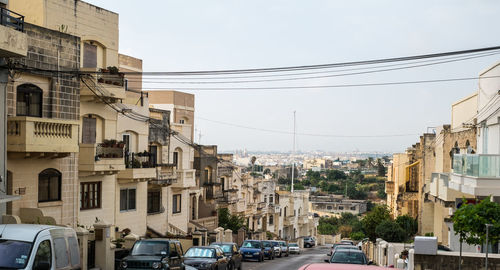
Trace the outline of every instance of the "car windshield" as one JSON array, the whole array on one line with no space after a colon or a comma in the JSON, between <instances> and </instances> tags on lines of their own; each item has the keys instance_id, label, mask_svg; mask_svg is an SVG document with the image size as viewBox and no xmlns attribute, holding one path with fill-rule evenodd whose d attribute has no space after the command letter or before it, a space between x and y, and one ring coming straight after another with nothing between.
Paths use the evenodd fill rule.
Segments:
<instances>
[{"instance_id":1,"label":"car windshield","mask_svg":"<svg viewBox=\"0 0 500 270\"><path fill-rule=\"evenodd\" d=\"M295 243L292 243L288 245L291 247L297 247L299 246Z\"/></svg>"},{"instance_id":2,"label":"car windshield","mask_svg":"<svg viewBox=\"0 0 500 270\"><path fill-rule=\"evenodd\" d=\"M363 253L359 252L338 251L334 253L330 260L331 263L335 263L354 264L367 264L366 259Z\"/></svg>"},{"instance_id":3,"label":"car windshield","mask_svg":"<svg viewBox=\"0 0 500 270\"><path fill-rule=\"evenodd\" d=\"M136 256L159 256L166 255L168 250L168 242L162 241L139 241L135 243L131 252L131 255Z\"/></svg>"},{"instance_id":4,"label":"car windshield","mask_svg":"<svg viewBox=\"0 0 500 270\"><path fill-rule=\"evenodd\" d=\"M29 257L32 245L31 243L12 240L0 240L0 269L18 269L25 268L27 262Z\"/></svg>"},{"instance_id":5,"label":"car windshield","mask_svg":"<svg viewBox=\"0 0 500 270\"><path fill-rule=\"evenodd\" d=\"M334 248L335 250L346 249L351 249L358 250L358 248L354 246L350 245L339 245Z\"/></svg>"},{"instance_id":6,"label":"car windshield","mask_svg":"<svg viewBox=\"0 0 500 270\"><path fill-rule=\"evenodd\" d=\"M213 258L215 253L214 250L215 249L205 248L191 248L186 252L185 257L194 257L209 258Z\"/></svg>"},{"instance_id":7,"label":"car windshield","mask_svg":"<svg viewBox=\"0 0 500 270\"><path fill-rule=\"evenodd\" d=\"M261 246L259 242L253 241L245 241L242 246L244 248L261 248Z\"/></svg>"},{"instance_id":8,"label":"car windshield","mask_svg":"<svg viewBox=\"0 0 500 270\"><path fill-rule=\"evenodd\" d=\"M279 245L279 243L277 242L271 242L271 245L274 247L278 247Z\"/></svg>"},{"instance_id":9,"label":"car windshield","mask_svg":"<svg viewBox=\"0 0 500 270\"><path fill-rule=\"evenodd\" d=\"M263 241L262 243L264 247L271 247L271 243L266 241Z\"/></svg>"},{"instance_id":10,"label":"car windshield","mask_svg":"<svg viewBox=\"0 0 500 270\"><path fill-rule=\"evenodd\" d=\"M280 242L280 246L281 246L285 247L286 245L286 243L284 242Z\"/></svg>"},{"instance_id":11,"label":"car windshield","mask_svg":"<svg viewBox=\"0 0 500 270\"><path fill-rule=\"evenodd\" d=\"M232 245L228 244L224 245L225 244L214 244L214 246L217 246L221 248L222 249L224 253L232 253Z\"/></svg>"}]
</instances>

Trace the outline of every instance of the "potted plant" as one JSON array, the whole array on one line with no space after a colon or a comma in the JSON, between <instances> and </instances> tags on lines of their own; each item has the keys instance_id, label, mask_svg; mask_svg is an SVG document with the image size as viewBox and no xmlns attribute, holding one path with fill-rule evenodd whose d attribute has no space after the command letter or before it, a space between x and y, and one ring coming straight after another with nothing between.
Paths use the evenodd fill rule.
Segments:
<instances>
[{"instance_id":1,"label":"potted plant","mask_svg":"<svg viewBox=\"0 0 500 270\"><path fill-rule=\"evenodd\" d=\"M104 78L100 77L99 79L98 77L98 82L100 83L104 83Z\"/></svg>"},{"instance_id":2,"label":"potted plant","mask_svg":"<svg viewBox=\"0 0 500 270\"><path fill-rule=\"evenodd\" d=\"M125 144L123 141L120 141L117 143L119 148L124 148Z\"/></svg>"},{"instance_id":3,"label":"potted plant","mask_svg":"<svg viewBox=\"0 0 500 270\"><path fill-rule=\"evenodd\" d=\"M116 66L110 66L106 68L108 69L110 74L118 74L119 70Z\"/></svg>"}]
</instances>

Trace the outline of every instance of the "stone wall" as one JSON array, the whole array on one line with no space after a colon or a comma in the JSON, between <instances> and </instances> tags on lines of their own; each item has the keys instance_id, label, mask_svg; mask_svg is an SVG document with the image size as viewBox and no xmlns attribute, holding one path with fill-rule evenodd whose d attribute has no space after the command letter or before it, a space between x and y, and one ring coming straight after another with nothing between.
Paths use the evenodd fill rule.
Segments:
<instances>
[{"instance_id":1,"label":"stone wall","mask_svg":"<svg viewBox=\"0 0 500 270\"><path fill-rule=\"evenodd\" d=\"M53 118L73 120L79 119L80 82L77 76L65 74L59 74L51 72L31 71L27 72L17 72L9 82L7 89L7 98L8 116L16 116L16 90L17 86L26 83L34 84L43 90L42 109L42 116L45 118ZM32 69L78 71L80 64L80 39L77 37L26 23L25 30L28 36L28 54L26 58L13 60L13 63Z\"/></svg>"},{"instance_id":2,"label":"stone wall","mask_svg":"<svg viewBox=\"0 0 500 270\"><path fill-rule=\"evenodd\" d=\"M438 255L426 255L414 254L414 270L422 270L429 269L438 270L459 269L459 257L457 252L439 252ZM461 270L480 270L485 269L485 254L470 254L464 253L462 257L462 263ZM500 255L496 254L489 254L488 263L488 269L495 270L500 269Z\"/></svg>"}]
</instances>

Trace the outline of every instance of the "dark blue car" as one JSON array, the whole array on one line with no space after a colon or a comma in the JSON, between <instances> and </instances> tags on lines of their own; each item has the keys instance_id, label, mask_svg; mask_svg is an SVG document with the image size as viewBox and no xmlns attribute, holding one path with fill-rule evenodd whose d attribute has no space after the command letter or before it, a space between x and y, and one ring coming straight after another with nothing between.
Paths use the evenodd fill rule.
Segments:
<instances>
[{"instance_id":1,"label":"dark blue car","mask_svg":"<svg viewBox=\"0 0 500 270\"><path fill-rule=\"evenodd\" d=\"M255 240L245 240L242 245L240 249L240 251L243 256L243 260L256 260L260 262L264 261L264 249L262 244L261 241Z\"/></svg>"},{"instance_id":2,"label":"dark blue car","mask_svg":"<svg viewBox=\"0 0 500 270\"><path fill-rule=\"evenodd\" d=\"M265 257L270 260L274 260L275 256L274 250L273 246L270 241L261 241L262 245L264 248L264 257Z\"/></svg>"}]
</instances>

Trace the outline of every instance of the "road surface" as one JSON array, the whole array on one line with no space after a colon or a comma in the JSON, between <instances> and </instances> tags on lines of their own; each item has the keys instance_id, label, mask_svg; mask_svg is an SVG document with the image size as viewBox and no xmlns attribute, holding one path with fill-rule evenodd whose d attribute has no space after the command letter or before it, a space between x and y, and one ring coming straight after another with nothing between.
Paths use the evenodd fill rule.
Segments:
<instances>
[{"instance_id":1,"label":"road surface","mask_svg":"<svg viewBox=\"0 0 500 270\"><path fill-rule=\"evenodd\" d=\"M323 246L311 248L302 249L300 255L292 254L288 257L276 258L273 260L267 260L267 259L263 262L245 261L243 264L243 270L296 270L303 265L309 263L318 263L325 262L323 261L329 257L325 255L329 252L329 247Z\"/></svg>"}]
</instances>

